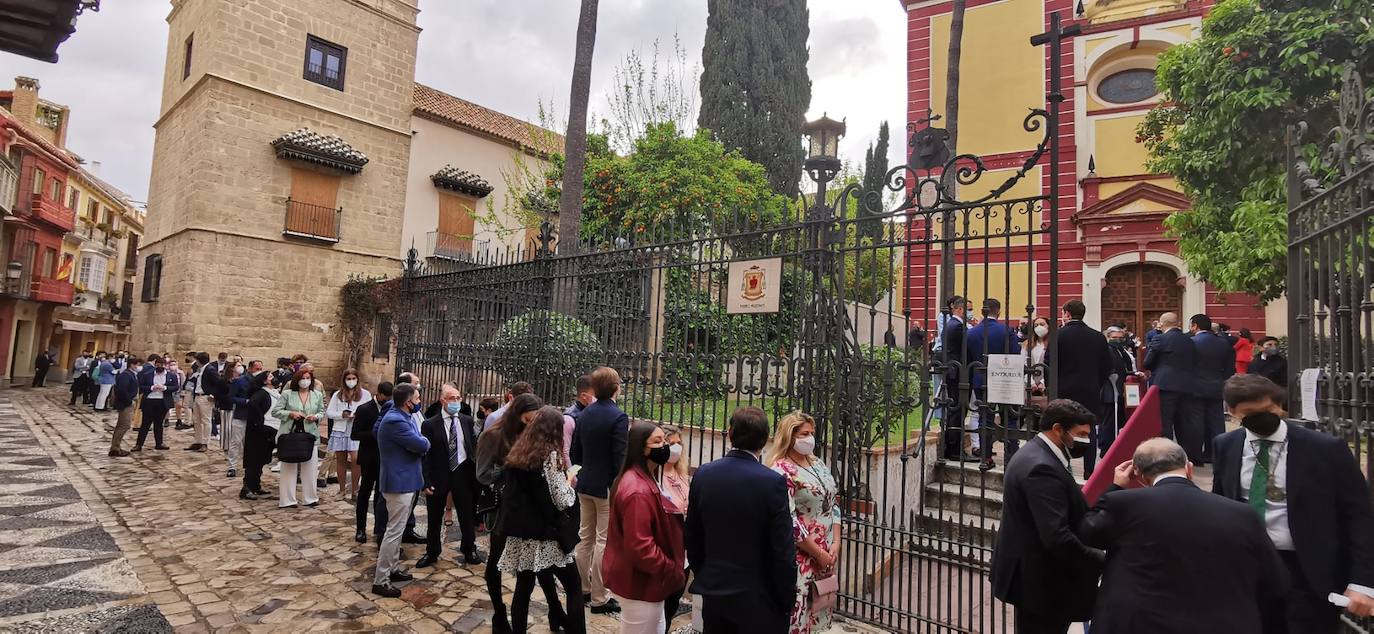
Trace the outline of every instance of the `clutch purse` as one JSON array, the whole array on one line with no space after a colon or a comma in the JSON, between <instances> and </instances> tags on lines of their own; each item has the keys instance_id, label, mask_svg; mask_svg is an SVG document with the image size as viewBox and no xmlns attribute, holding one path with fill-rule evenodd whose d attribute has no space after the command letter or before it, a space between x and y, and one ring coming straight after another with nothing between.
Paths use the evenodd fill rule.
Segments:
<instances>
[{"instance_id":1,"label":"clutch purse","mask_svg":"<svg viewBox=\"0 0 1374 634\"><path fill-rule=\"evenodd\" d=\"M827 577L813 580L809 585L809 611L813 614L833 608L836 602L838 590L838 577L834 573Z\"/></svg>"}]
</instances>

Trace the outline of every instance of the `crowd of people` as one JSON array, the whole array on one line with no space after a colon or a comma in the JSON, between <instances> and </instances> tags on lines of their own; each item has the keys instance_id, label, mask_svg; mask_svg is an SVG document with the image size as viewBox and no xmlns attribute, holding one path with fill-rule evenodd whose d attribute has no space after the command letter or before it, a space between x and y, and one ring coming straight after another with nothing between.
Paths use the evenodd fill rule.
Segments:
<instances>
[{"instance_id":1,"label":"crowd of people","mask_svg":"<svg viewBox=\"0 0 1374 634\"><path fill-rule=\"evenodd\" d=\"M1301 634L1338 632L1341 610L1358 617L1374 616L1374 510L1366 480L1345 441L1284 420L1285 390L1261 375L1235 375L1223 385L1224 407L1242 427L1214 438L1215 465L1210 494L1192 482L1194 465L1182 445L1160 436L1139 444L1132 459L1114 466L1113 485L1095 501L1090 502L1068 468L1074 447L1085 445L1096 416L1075 400L1059 399L1049 402L1041 419L1040 433L1006 465L1003 512L993 551L991 581L995 596L1014 606L1017 634L1065 633L1072 622L1091 621L1092 633L1177 633L1252 632Z\"/></svg>"},{"instance_id":2,"label":"crowd of people","mask_svg":"<svg viewBox=\"0 0 1374 634\"><path fill-rule=\"evenodd\" d=\"M354 505L357 543L373 540L378 548L372 591L380 597L399 597L399 584L413 580L402 546L424 544L414 568L437 567L444 558L447 527L459 524L454 565L482 565L496 632L525 632L530 626L530 599L537 584L548 605L549 625L554 632L586 632L586 614L618 614L622 633L664 633L681 617L697 632L810 632L827 630L838 585L834 574L842 540L835 476L816 455L816 423L807 413L793 412L773 426L761 408L742 407L731 414L727 432L732 448L724 457L694 469L680 428L630 419L616 402L622 383L616 370L604 366L576 380L576 397L566 409L547 405L527 382L510 383L502 398L481 397L474 412L458 385L445 383L432 392L409 371L366 389L357 370L345 370L333 390L327 389L306 356L278 359L276 371L222 352L214 359L204 352L185 355L183 366L167 355L94 354L74 377L71 406L86 398L94 409L116 411L109 456L123 458L143 449L150 432L158 450L167 450L164 427L191 433L188 451L205 452L212 440L221 440L228 478L242 477L241 499L271 499L262 482L275 457L279 509L318 507L329 480L337 479L340 500ZM426 509L426 533L417 530L415 509L422 499ZM514 595L508 607L503 596L502 578L514 578ZM137 441L125 451L124 436L137 424ZM334 477L324 477L318 468L332 456ZM488 536L488 553L479 551L478 534Z\"/></svg>"}]
</instances>

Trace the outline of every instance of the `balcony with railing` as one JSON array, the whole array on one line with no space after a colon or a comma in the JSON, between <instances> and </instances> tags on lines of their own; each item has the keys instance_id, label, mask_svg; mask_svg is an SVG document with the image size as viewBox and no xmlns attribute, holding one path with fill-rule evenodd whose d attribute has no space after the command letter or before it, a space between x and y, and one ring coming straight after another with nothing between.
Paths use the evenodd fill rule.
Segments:
<instances>
[{"instance_id":1,"label":"balcony with railing","mask_svg":"<svg viewBox=\"0 0 1374 634\"><path fill-rule=\"evenodd\" d=\"M428 255L437 258L462 261L471 261L477 252L486 246L487 241L474 241L473 236L463 236L437 231L427 233Z\"/></svg>"},{"instance_id":2,"label":"balcony with railing","mask_svg":"<svg viewBox=\"0 0 1374 634\"><path fill-rule=\"evenodd\" d=\"M340 239L342 209L305 203L287 198L285 225L282 235L336 244Z\"/></svg>"},{"instance_id":3,"label":"balcony with railing","mask_svg":"<svg viewBox=\"0 0 1374 634\"><path fill-rule=\"evenodd\" d=\"M41 302L50 302L65 305L72 304L74 297L74 287L69 281L46 278L33 278L30 283L30 290L29 299Z\"/></svg>"},{"instance_id":4,"label":"balcony with railing","mask_svg":"<svg viewBox=\"0 0 1374 634\"><path fill-rule=\"evenodd\" d=\"M34 218L48 223L63 232L72 231L75 223L75 215L73 211L60 203L49 198L40 193L34 193L32 196L30 210Z\"/></svg>"}]
</instances>

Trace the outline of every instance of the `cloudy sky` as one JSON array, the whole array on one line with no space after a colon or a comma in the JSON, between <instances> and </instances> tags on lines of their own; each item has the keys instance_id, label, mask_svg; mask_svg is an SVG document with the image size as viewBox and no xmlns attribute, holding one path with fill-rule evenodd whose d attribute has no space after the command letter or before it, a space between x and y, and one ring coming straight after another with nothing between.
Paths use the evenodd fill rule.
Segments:
<instances>
[{"instance_id":1,"label":"cloudy sky","mask_svg":"<svg viewBox=\"0 0 1374 634\"><path fill-rule=\"evenodd\" d=\"M15 75L39 77L43 98L72 106L74 113L68 137L68 147L88 161L101 161L101 176L142 202L146 196L165 51L167 2L160 0L105 0L100 12L81 16L75 35L59 49L60 60L55 66L0 52L0 85L10 86ZM578 9L575 0L421 0L418 81L526 120L537 120L541 102L566 111ZM810 1L810 74L813 82L812 113L847 119L849 132L841 152L859 162L883 119L900 131L904 115L905 20L900 3L890 0ZM632 50L649 55L655 39L670 51L674 37L680 39L690 69L699 64L707 14L705 0L601 0L593 75L592 112L607 111L606 91L612 84L612 71ZM890 152L894 161L900 160L902 149L899 133Z\"/></svg>"}]
</instances>

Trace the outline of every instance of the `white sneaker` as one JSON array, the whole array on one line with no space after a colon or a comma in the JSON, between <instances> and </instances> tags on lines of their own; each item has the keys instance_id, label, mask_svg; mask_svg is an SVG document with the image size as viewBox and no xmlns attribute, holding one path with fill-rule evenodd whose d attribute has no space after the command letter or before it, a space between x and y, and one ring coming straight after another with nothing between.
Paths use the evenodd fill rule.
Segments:
<instances>
[{"instance_id":1,"label":"white sneaker","mask_svg":"<svg viewBox=\"0 0 1374 634\"><path fill-rule=\"evenodd\" d=\"M276 473L280 473L281 469L281 467L280 463L275 463L270 469L271 472Z\"/></svg>"}]
</instances>

